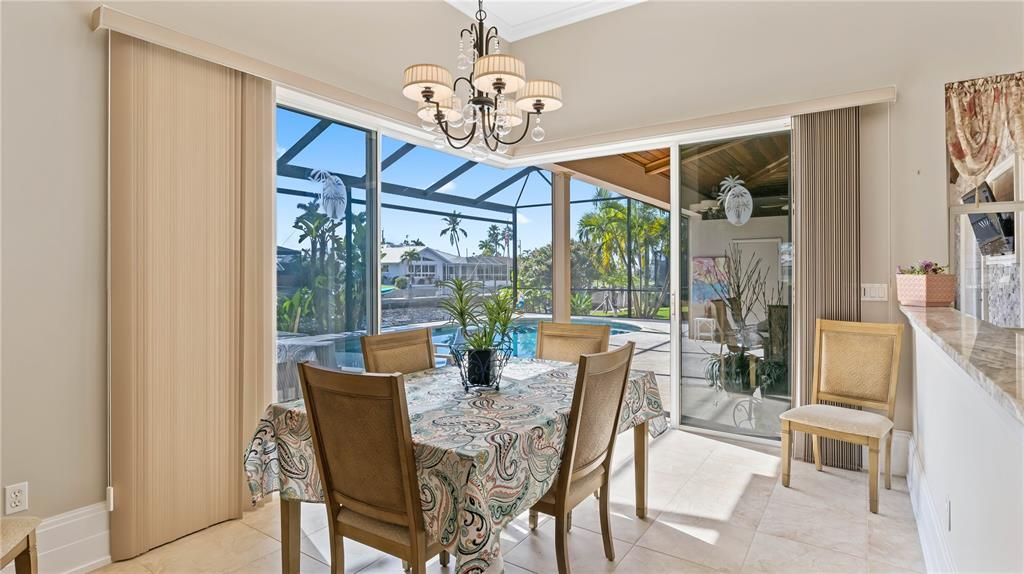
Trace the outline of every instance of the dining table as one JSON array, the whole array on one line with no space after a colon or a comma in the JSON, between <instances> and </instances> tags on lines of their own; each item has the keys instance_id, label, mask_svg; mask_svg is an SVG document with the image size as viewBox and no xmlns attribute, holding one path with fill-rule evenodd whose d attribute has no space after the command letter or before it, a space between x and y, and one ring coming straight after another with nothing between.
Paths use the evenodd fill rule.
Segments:
<instances>
[{"instance_id":1,"label":"dining table","mask_svg":"<svg viewBox=\"0 0 1024 574\"><path fill-rule=\"evenodd\" d=\"M511 358L502 371L500 389L463 389L459 369L450 365L404 376L421 503L427 536L437 539L456 560L456 572L467 574L503 571L500 535L506 525L537 502L555 482L560 464L577 374L576 364L538 359ZM281 516L282 571L291 574L299 571L300 520L301 502L324 502L307 416L302 399L270 404L258 424L243 461L253 503L277 491ZM657 437L669 427L654 372L631 370L620 414L618 432L633 430L636 515L643 519L647 512L647 470L649 437Z\"/></svg>"}]
</instances>

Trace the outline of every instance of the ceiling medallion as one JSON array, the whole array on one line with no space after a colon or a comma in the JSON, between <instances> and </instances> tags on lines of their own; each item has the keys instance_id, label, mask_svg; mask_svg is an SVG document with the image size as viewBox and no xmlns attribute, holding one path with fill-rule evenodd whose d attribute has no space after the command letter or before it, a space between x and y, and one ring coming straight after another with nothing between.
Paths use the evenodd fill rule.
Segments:
<instances>
[{"instance_id":1,"label":"ceiling medallion","mask_svg":"<svg viewBox=\"0 0 1024 574\"><path fill-rule=\"evenodd\" d=\"M501 52L497 27L485 25L486 14L479 0L475 23L461 30L456 69L469 74L452 79L452 74L444 67L432 64L416 64L405 69L403 95L419 103L418 114L426 131L435 133L434 146L442 149L446 143L453 149L468 148L476 161L486 160L491 152L506 153L509 147L522 141L528 133L537 143L545 138L545 130L541 126L541 114L562 108L562 93L560 84L546 80L526 80L525 65L521 60ZM520 125L523 131L515 138L511 134Z\"/></svg>"}]
</instances>

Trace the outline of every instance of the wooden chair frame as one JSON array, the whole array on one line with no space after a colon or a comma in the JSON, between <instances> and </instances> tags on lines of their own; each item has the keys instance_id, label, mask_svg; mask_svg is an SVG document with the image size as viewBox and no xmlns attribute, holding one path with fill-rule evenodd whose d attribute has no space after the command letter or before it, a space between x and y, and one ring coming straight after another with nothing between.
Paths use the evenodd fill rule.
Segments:
<instances>
[{"instance_id":1,"label":"wooden chair frame","mask_svg":"<svg viewBox=\"0 0 1024 574\"><path fill-rule=\"evenodd\" d=\"M426 572L426 561L439 554L441 565L448 566L448 554L439 543L427 541L422 510L419 501L419 488L403 376L399 374L350 373L314 366L305 362L299 364L300 378L317 463L328 511L328 522L331 544L331 574L344 574L343 539L349 538L404 560L415 574ZM313 370L331 374L332 381L317 384L328 391L344 395L390 400L393 406L399 442L402 486L406 492L404 513L398 514L348 497L332 488L333 483L326 461L326 453L320 432L320 423L309 375ZM405 527L410 534L408 544L399 544L374 532L342 523L339 519L342 507L361 515L378 521Z\"/></svg>"},{"instance_id":2,"label":"wooden chair frame","mask_svg":"<svg viewBox=\"0 0 1024 574\"><path fill-rule=\"evenodd\" d=\"M423 328L363 336L360 340L365 369L368 373L389 373L395 371L382 362L376 352L400 348L408 348L410 354L419 354L422 360L422 368L402 373L403 374L434 368L436 355L430 328Z\"/></svg>"},{"instance_id":3,"label":"wooden chair frame","mask_svg":"<svg viewBox=\"0 0 1024 574\"><path fill-rule=\"evenodd\" d=\"M833 402L885 412L888 419L893 420L899 372L900 355L904 326L900 324L854 322L817 319L815 332L814 373L811 404L817 404L823 401ZM875 401L821 391L821 357L822 337L825 332L840 332L893 337L893 351L886 402ZM879 438L837 431L781 419L782 485L788 488L790 481L792 433L798 431L811 435L813 452L816 470L822 471L820 438L825 437L868 447L869 455L868 473L869 487L869 508L872 513L878 513ZM885 489L891 489L892 452L893 429L885 437L886 442Z\"/></svg>"},{"instance_id":4,"label":"wooden chair frame","mask_svg":"<svg viewBox=\"0 0 1024 574\"><path fill-rule=\"evenodd\" d=\"M562 323L545 321L540 321L537 328L536 357L541 359L545 358L545 347L546 337L563 337L577 339L591 340L596 342L600 353L607 352L609 347L610 329L608 325Z\"/></svg>"},{"instance_id":5,"label":"wooden chair frame","mask_svg":"<svg viewBox=\"0 0 1024 574\"><path fill-rule=\"evenodd\" d=\"M579 438L581 413L586 397L586 378L602 373L588 373L588 363L602 357L626 355L625 370L618 394L616 416L620 413L630 372L635 343L631 342L611 352L585 355L581 355L569 418L569 423L558 477L554 486L554 504L543 500L536 502L530 512L530 529L536 528L536 513L541 512L555 517L555 537L557 566L559 574L569 574L570 570L568 559L567 534L571 526L571 513L574 507L583 501L584 497L572 504L568 497L574 481L585 477L599 469L603 469L603 476L598 493L600 521L605 554L608 561L614 561L615 555L609 513L611 467L615 440L618 433L618 423L612 425L607 448L595 461L581 468L575 468L576 446ZM620 362L612 370L622 367Z\"/></svg>"}]
</instances>

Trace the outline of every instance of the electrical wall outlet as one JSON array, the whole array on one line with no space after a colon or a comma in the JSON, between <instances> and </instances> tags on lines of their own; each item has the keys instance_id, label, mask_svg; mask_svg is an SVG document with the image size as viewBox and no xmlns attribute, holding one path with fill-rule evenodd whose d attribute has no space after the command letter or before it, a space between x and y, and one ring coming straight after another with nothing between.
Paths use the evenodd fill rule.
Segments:
<instances>
[{"instance_id":1,"label":"electrical wall outlet","mask_svg":"<svg viewBox=\"0 0 1024 574\"><path fill-rule=\"evenodd\" d=\"M12 514L28 510L29 504L29 486L27 482L22 482L5 487L5 514Z\"/></svg>"}]
</instances>

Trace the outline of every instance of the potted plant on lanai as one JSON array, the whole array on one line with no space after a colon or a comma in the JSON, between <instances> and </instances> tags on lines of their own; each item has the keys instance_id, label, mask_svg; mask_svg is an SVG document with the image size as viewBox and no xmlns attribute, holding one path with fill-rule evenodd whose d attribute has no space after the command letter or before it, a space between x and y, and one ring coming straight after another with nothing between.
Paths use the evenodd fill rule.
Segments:
<instances>
[{"instance_id":1,"label":"potted plant on lanai","mask_svg":"<svg viewBox=\"0 0 1024 574\"><path fill-rule=\"evenodd\" d=\"M928 260L923 260L917 265L897 268L897 294L900 305L918 307L948 307L954 302L956 293L956 279L954 275L948 274L946 268Z\"/></svg>"},{"instance_id":2,"label":"potted plant on lanai","mask_svg":"<svg viewBox=\"0 0 1024 574\"><path fill-rule=\"evenodd\" d=\"M482 387L499 389L501 372L511 353L511 336L513 332L513 321L517 313L511 290L503 289L485 298L481 298L477 282L456 278L440 283L452 293L447 299L441 302L441 308L449 315L450 319L458 328L456 340L451 344L452 355L460 370L464 389L468 391L472 387Z\"/></svg>"}]
</instances>

